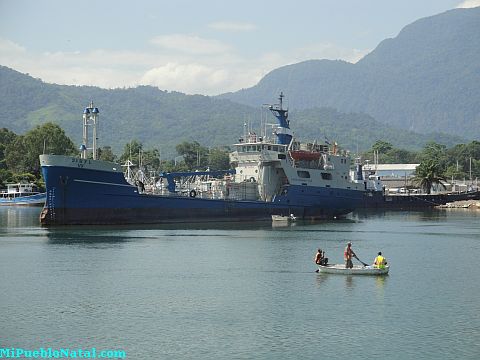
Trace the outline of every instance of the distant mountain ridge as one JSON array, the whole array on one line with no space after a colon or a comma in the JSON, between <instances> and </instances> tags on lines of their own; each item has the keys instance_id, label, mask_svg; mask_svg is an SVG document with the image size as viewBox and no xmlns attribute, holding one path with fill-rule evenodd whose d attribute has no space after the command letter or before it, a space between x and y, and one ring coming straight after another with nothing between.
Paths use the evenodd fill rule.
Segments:
<instances>
[{"instance_id":1,"label":"distant mountain ridge","mask_svg":"<svg viewBox=\"0 0 480 360\"><path fill-rule=\"evenodd\" d=\"M199 95L189 96L181 93L164 91L148 86L124 89L104 89L88 86L71 86L48 84L0 65L0 127L5 127L17 133L23 133L36 125L51 121L60 125L77 144L81 144L83 108L92 100L100 109L100 119L99 126L100 146L111 146L118 154L123 148L124 144L134 139L141 140L146 146L159 148L165 156L172 156L175 152L174 146L182 141L196 141L211 146L229 144L242 132L245 119L255 116L256 109L225 100ZM237 124L232 133L232 124Z\"/></svg>"},{"instance_id":2,"label":"distant mountain ridge","mask_svg":"<svg viewBox=\"0 0 480 360\"><path fill-rule=\"evenodd\" d=\"M405 27L395 38L382 41L376 49L355 64L342 61L313 60L282 67L269 73L254 87L218 96L240 103L250 105L254 102L263 102L272 94L283 90L290 99L290 107L297 109L306 109L316 107L331 107L343 112L357 112L369 114L382 124L423 133L434 131L449 133L471 139L480 139L480 35L480 7L471 9L456 9L437 15L421 19Z\"/></svg>"},{"instance_id":3,"label":"distant mountain ridge","mask_svg":"<svg viewBox=\"0 0 480 360\"><path fill-rule=\"evenodd\" d=\"M260 104L274 103L280 91L284 91L290 110L293 130L297 136L321 139L324 134L350 150L366 150L377 140L389 141L396 147L411 149L421 147L430 140L439 142L448 146L480 138L480 35L480 9L458 9L417 21L405 27L396 38L382 41L376 49L355 64L343 61L311 60L277 69L268 74L254 87L215 97L164 91L148 86L123 89L105 89L89 86L69 86L50 84L0 65L0 126L22 134L36 125L51 121L60 125L78 145L81 140L82 110L92 99L100 109L100 146L110 145L118 154L129 140L138 139L148 147L157 147L165 158L175 155L175 145L185 140L196 141L205 146L229 145L237 141L245 122L260 124Z\"/></svg>"},{"instance_id":4,"label":"distant mountain ridge","mask_svg":"<svg viewBox=\"0 0 480 360\"><path fill-rule=\"evenodd\" d=\"M199 95L186 95L181 93L164 91L146 85L130 89L116 89L110 90L87 86L71 86L48 84L0 65L0 125L20 134L40 124L51 121L60 125L78 146L81 142L83 109L92 100L100 109L99 146L111 146L117 154L121 153L125 144L134 139L141 141L148 147L154 147L160 150L162 158L170 158L175 156L175 145L183 141L197 141L202 145L211 147L229 145L238 141L238 136L243 134L244 123L248 122L258 129L260 125L260 106L252 107L232 102L228 100ZM336 141L344 148L352 150L368 150L376 140L385 140L400 148L419 149L431 140L450 146L464 142L462 138L438 133L423 135L408 131L404 131L382 125L370 116L358 113L343 113L331 108L296 110L289 112L295 134L300 137L323 140L323 136ZM265 103L273 103L278 94L272 94Z\"/></svg>"}]
</instances>

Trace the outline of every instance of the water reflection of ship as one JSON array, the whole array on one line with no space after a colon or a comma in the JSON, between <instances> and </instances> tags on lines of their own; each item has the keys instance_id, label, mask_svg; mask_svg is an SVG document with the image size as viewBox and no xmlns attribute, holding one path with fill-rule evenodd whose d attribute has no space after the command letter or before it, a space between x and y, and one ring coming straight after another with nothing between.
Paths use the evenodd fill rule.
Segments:
<instances>
[{"instance_id":1,"label":"water reflection of ship","mask_svg":"<svg viewBox=\"0 0 480 360\"><path fill-rule=\"evenodd\" d=\"M74 229L76 228L69 227L68 229L59 229L55 228L47 230L46 234L49 244L62 245L81 245L90 246L92 245L97 246L99 245L103 247L116 246L123 243L134 240L138 240L138 237L132 238L126 235L123 235L117 231L101 229L90 229L87 231L81 228Z\"/></svg>"},{"instance_id":2,"label":"water reflection of ship","mask_svg":"<svg viewBox=\"0 0 480 360\"><path fill-rule=\"evenodd\" d=\"M0 228L8 229L9 228L16 228L20 227L22 228L34 226L38 226L38 217L40 213L40 208L36 207L26 206L28 207L8 206L2 206L0 209Z\"/></svg>"}]
</instances>

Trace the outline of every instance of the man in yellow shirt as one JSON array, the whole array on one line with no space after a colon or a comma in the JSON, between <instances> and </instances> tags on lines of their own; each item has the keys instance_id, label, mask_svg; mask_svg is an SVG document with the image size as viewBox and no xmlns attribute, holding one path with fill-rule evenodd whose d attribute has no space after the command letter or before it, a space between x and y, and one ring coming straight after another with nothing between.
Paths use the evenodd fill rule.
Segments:
<instances>
[{"instance_id":1,"label":"man in yellow shirt","mask_svg":"<svg viewBox=\"0 0 480 360\"><path fill-rule=\"evenodd\" d=\"M374 263L374 267L381 269L385 269L385 267L387 263L386 259L383 257L381 252L378 252L378 256L375 258Z\"/></svg>"}]
</instances>

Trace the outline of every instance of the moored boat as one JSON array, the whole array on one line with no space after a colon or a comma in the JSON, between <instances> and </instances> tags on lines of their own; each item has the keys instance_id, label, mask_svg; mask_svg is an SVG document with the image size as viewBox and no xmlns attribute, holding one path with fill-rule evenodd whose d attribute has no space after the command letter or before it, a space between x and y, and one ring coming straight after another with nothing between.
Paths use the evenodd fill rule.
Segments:
<instances>
[{"instance_id":1,"label":"moored boat","mask_svg":"<svg viewBox=\"0 0 480 360\"><path fill-rule=\"evenodd\" d=\"M7 189L0 191L0 206L12 206L16 205L33 206L43 206L45 202L46 198L46 193L42 193L36 190L35 184L30 183L13 183L11 184L7 184Z\"/></svg>"},{"instance_id":2,"label":"moored boat","mask_svg":"<svg viewBox=\"0 0 480 360\"><path fill-rule=\"evenodd\" d=\"M377 173L375 169L370 165L366 169L357 158L355 166L355 170L351 175L354 182L363 183L365 187L364 200L360 208L369 209L409 210L434 208L448 203L457 201L480 200L480 191L478 187L471 187L469 190L461 192L439 192L431 194L421 193L406 191L402 193L390 193L385 187L381 178Z\"/></svg>"},{"instance_id":3,"label":"moored boat","mask_svg":"<svg viewBox=\"0 0 480 360\"><path fill-rule=\"evenodd\" d=\"M364 195L364 185L353 181L348 177L350 160L347 152L338 152L327 143L319 145L307 144L306 148L319 153L318 159L312 160L307 159L295 160L290 154L291 150L302 149L302 144L293 137L287 110L282 106L283 94L279 96L280 104L270 105L267 109L278 119L278 124L273 125L270 133L265 132L259 136L251 129L244 128L244 136L233 146L234 150L230 155L230 163L234 169L225 174L223 178L201 182L192 179L214 175L207 171L158 174L169 184L162 187L162 193L149 193L139 180L136 184L124 175L121 165L96 159L97 144L89 145L88 136L91 127L94 140L98 138L96 133L99 111L93 104L86 108L83 115L84 133L81 157L42 154L40 160L47 190L47 199L40 218L43 225L71 224L131 224L188 222L249 221L265 221L275 215L289 214L300 219L326 219L340 217L349 213L362 204Z\"/></svg>"},{"instance_id":4,"label":"moored boat","mask_svg":"<svg viewBox=\"0 0 480 360\"><path fill-rule=\"evenodd\" d=\"M292 214L288 215L290 216L280 215L272 215L272 221L275 222L285 222L287 223L296 221L296 217Z\"/></svg>"},{"instance_id":5,"label":"moored boat","mask_svg":"<svg viewBox=\"0 0 480 360\"><path fill-rule=\"evenodd\" d=\"M318 265L319 273L337 274L348 275L384 275L388 274L389 270L389 266L385 266L384 268L380 268L372 266L353 265L353 268L346 268L344 264L333 264L331 265Z\"/></svg>"}]
</instances>

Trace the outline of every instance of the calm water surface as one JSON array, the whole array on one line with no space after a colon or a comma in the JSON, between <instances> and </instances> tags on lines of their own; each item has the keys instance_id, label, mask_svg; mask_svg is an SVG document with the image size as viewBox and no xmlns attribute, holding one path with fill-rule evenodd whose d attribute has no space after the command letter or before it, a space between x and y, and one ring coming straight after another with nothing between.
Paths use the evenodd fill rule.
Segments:
<instances>
[{"instance_id":1,"label":"calm water surface","mask_svg":"<svg viewBox=\"0 0 480 360\"><path fill-rule=\"evenodd\" d=\"M462 211L365 213L352 215L349 219L329 222L301 223L285 227L274 227L269 223L171 227L79 227L46 229L38 226L39 208L21 209L3 206L0 210L0 347L19 347L26 348L53 347L119 349L126 351L128 359L320 359L370 358L407 359L478 359L480 352L480 268L477 263L480 252L480 212ZM352 241L354 250L362 261L371 262L378 251L382 251L391 265L390 275L382 278L316 274L313 257L318 246L326 250L331 262L341 262L346 241Z\"/></svg>"}]
</instances>

